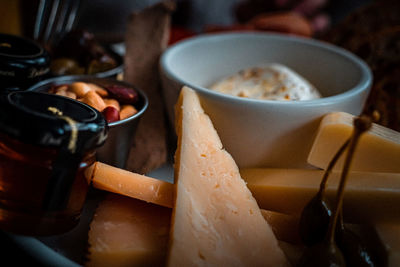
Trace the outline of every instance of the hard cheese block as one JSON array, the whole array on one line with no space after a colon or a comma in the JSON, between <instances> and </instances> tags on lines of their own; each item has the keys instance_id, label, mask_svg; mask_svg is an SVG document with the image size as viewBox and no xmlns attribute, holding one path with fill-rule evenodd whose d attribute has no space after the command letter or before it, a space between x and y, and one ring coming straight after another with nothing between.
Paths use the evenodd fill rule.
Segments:
<instances>
[{"instance_id":1,"label":"hard cheese block","mask_svg":"<svg viewBox=\"0 0 400 267\"><path fill-rule=\"evenodd\" d=\"M101 267L118 266L163 266L165 262L170 222L170 209L147 203L130 198L113 194L109 194L105 200L100 203L97 209L93 220L90 225L89 238L88 261L85 266Z\"/></svg>"},{"instance_id":2,"label":"hard cheese block","mask_svg":"<svg viewBox=\"0 0 400 267\"><path fill-rule=\"evenodd\" d=\"M373 124L372 128L361 137L355 153L351 167L351 170L379 172L400 172L400 133L377 124ZM308 157L308 163L319 168L326 169L330 161L342 145L351 135L353 127L353 120L354 116L350 114L341 112L327 114L322 120L314 142ZM335 166L335 170L341 170L346 152Z\"/></svg>"},{"instance_id":3,"label":"hard cheese block","mask_svg":"<svg viewBox=\"0 0 400 267\"><path fill-rule=\"evenodd\" d=\"M149 177L117 168L100 162L96 162L85 170L85 176L92 184L95 188L127 196L163 206L168 207L173 207L173 192L175 187L173 184Z\"/></svg>"},{"instance_id":4,"label":"hard cheese block","mask_svg":"<svg viewBox=\"0 0 400 267\"><path fill-rule=\"evenodd\" d=\"M210 120L201 107L196 93L185 86L181 92L180 98L177 104L177 123L178 145L175 166L176 198L172 218L168 261L168 266L286 266L288 263L269 225L264 219L256 202L240 176L239 171L232 157L222 147L221 141Z\"/></svg>"},{"instance_id":5,"label":"hard cheese block","mask_svg":"<svg viewBox=\"0 0 400 267\"><path fill-rule=\"evenodd\" d=\"M322 176L324 171L320 170L292 169L240 169L241 175L246 182L249 188L259 204L264 209L278 211L283 213L296 214L300 214L305 205L317 193ZM350 172L344 195L344 205L343 209L345 218L349 222L400 221L400 173L379 173L357 172ZM334 201L336 196L336 191L340 177L340 173L334 171L329 178L326 190L328 198Z\"/></svg>"}]
</instances>

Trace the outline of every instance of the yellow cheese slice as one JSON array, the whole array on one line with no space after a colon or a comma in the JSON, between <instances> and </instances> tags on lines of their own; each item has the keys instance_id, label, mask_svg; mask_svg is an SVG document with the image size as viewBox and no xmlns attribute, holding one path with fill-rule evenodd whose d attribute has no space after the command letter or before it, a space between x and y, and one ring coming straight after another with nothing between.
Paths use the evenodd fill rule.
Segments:
<instances>
[{"instance_id":1,"label":"yellow cheese slice","mask_svg":"<svg viewBox=\"0 0 400 267\"><path fill-rule=\"evenodd\" d=\"M175 187L173 184L125 170L99 162L96 162L85 170L85 175L87 179L95 188L131 197L163 206L173 208L173 192Z\"/></svg>"},{"instance_id":2,"label":"yellow cheese slice","mask_svg":"<svg viewBox=\"0 0 400 267\"><path fill-rule=\"evenodd\" d=\"M355 153L351 167L351 170L378 172L400 172L400 133L377 124L373 124L372 128L361 137ZM354 116L350 114L341 112L327 114L322 120L320 125L314 142L308 157L308 163L319 168L326 169L332 158L341 146L351 135L353 127L353 120ZM343 162L346 153L344 153L339 161L335 166L335 170L342 170Z\"/></svg>"},{"instance_id":3,"label":"yellow cheese slice","mask_svg":"<svg viewBox=\"0 0 400 267\"><path fill-rule=\"evenodd\" d=\"M276 211L289 214L300 214L303 208L313 196L317 193L322 176L324 171L320 170L292 169L240 169L241 177L247 182L247 185L260 206L264 209ZM353 222L357 222L400 221L400 173L379 173L357 172L350 172L344 195L344 214L346 221ZM336 191L340 177L340 173L333 172L328 181L326 190L328 199L334 202L336 195Z\"/></svg>"},{"instance_id":4,"label":"yellow cheese slice","mask_svg":"<svg viewBox=\"0 0 400 267\"><path fill-rule=\"evenodd\" d=\"M269 225L264 219L256 202L240 176L238 168L229 153L225 151L209 117L203 111L196 93L191 89L183 87L177 106L177 119L178 149L176 153L175 171L176 193L175 205L173 209L168 259L167 266L287 266L288 263Z\"/></svg>"},{"instance_id":5,"label":"yellow cheese slice","mask_svg":"<svg viewBox=\"0 0 400 267\"><path fill-rule=\"evenodd\" d=\"M163 266L165 263L169 231L171 210L169 209L130 198L113 194L109 194L106 199L101 202L95 213L93 221L91 222L88 240L89 245L88 254L88 262L84 265L93 267L126 266Z\"/></svg>"}]
</instances>

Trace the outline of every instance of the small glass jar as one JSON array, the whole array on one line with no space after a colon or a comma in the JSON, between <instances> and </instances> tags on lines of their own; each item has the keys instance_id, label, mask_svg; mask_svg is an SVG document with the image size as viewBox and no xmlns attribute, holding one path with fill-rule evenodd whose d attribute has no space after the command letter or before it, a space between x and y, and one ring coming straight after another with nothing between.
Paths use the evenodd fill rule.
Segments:
<instances>
[{"instance_id":1,"label":"small glass jar","mask_svg":"<svg viewBox=\"0 0 400 267\"><path fill-rule=\"evenodd\" d=\"M17 36L6 34L0 34L0 81L1 79L0 89L16 89L25 90L30 86L49 76L50 57L47 51L39 44L29 39Z\"/></svg>"},{"instance_id":2,"label":"small glass jar","mask_svg":"<svg viewBox=\"0 0 400 267\"><path fill-rule=\"evenodd\" d=\"M0 229L20 234L31 235L49 235L63 233L77 226L88 189L88 184L84 176L84 170L95 161L95 150L105 142L107 128L106 123L100 113L87 105L59 96L35 92L14 92L2 97L0 101Z\"/></svg>"}]
</instances>

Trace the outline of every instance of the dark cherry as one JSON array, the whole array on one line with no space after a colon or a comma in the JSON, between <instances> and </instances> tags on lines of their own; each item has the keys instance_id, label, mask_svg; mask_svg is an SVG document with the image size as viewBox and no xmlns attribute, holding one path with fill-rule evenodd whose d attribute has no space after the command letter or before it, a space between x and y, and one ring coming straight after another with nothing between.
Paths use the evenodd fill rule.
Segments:
<instances>
[{"instance_id":1,"label":"dark cherry","mask_svg":"<svg viewBox=\"0 0 400 267\"><path fill-rule=\"evenodd\" d=\"M344 224L341 213L335 235L337 245L342 252L348 266L372 267L375 266L387 266L387 255L384 246L373 228L369 226L352 225Z\"/></svg>"},{"instance_id":2,"label":"dark cherry","mask_svg":"<svg viewBox=\"0 0 400 267\"><path fill-rule=\"evenodd\" d=\"M313 246L306 249L299 262L297 265L299 267L323 267L327 266L332 267L336 267L347 266L343 255L340 250L335 243L328 240L324 240L323 242L320 242Z\"/></svg>"},{"instance_id":3,"label":"dark cherry","mask_svg":"<svg viewBox=\"0 0 400 267\"><path fill-rule=\"evenodd\" d=\"M310 202L306 205L302 212L299 225L300 229L299 233L302 241L305 245L310 246L322 241L325 237L327 232L330 218L332 214L332 210L328 201L324 196L324 195L319 192L316 196L314 196Z\"/></svg>"},{"instance_id":4,"label":"dark cherry","mask_svg":"<svg viewBox=\"0 0 400 267\"><path fill-rule=\"evenodd\" d=\"M331 205L325 195L325 189L327 181L332 170L334 166L349 144L351 140L347 140L341 147L338 151L334 156L327 168L321 181L318 193L309 201L303 210L300 218L299 229L299 233L302 240L305 245L310 246L322 241L326 236L328 230L328 226L332 215L332 209Z\"/></svg>"}]
</instances>

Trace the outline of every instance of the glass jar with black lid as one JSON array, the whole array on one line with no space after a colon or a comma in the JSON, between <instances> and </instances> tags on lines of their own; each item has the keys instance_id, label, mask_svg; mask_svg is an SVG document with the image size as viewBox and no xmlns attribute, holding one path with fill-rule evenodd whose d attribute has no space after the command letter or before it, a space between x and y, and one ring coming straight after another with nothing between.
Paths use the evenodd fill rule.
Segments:
<instances>
[{"instance_id":1,"label":"glass jar with black lid","mask_svg":"<svg viewBox=\"0 0 400 267\"><path fill-rule=\"evenodd\" d=\"M0 81L1 79L0 89L19 89L23 90L48 76L50 63L50 57L47 51L40 45L32 40L17 36L6 34L0 34Z\"/></svg>"},{"instance_id":2,"label":"glass jar with black lid","mask_svg":"<svg viewBox=\"0 0 400 267\"><path fill-rule=\"evenodd\" d=\"M84 170L95 161L95 150L104 143L107 136L107 125L102 115L96 110L85 104L60 96L36 92L20 91L0 95L0 229L26 235L48 235L57 234L68 231L78 223L89 185L84 176Z\"/></svg>"}]
</instances>

